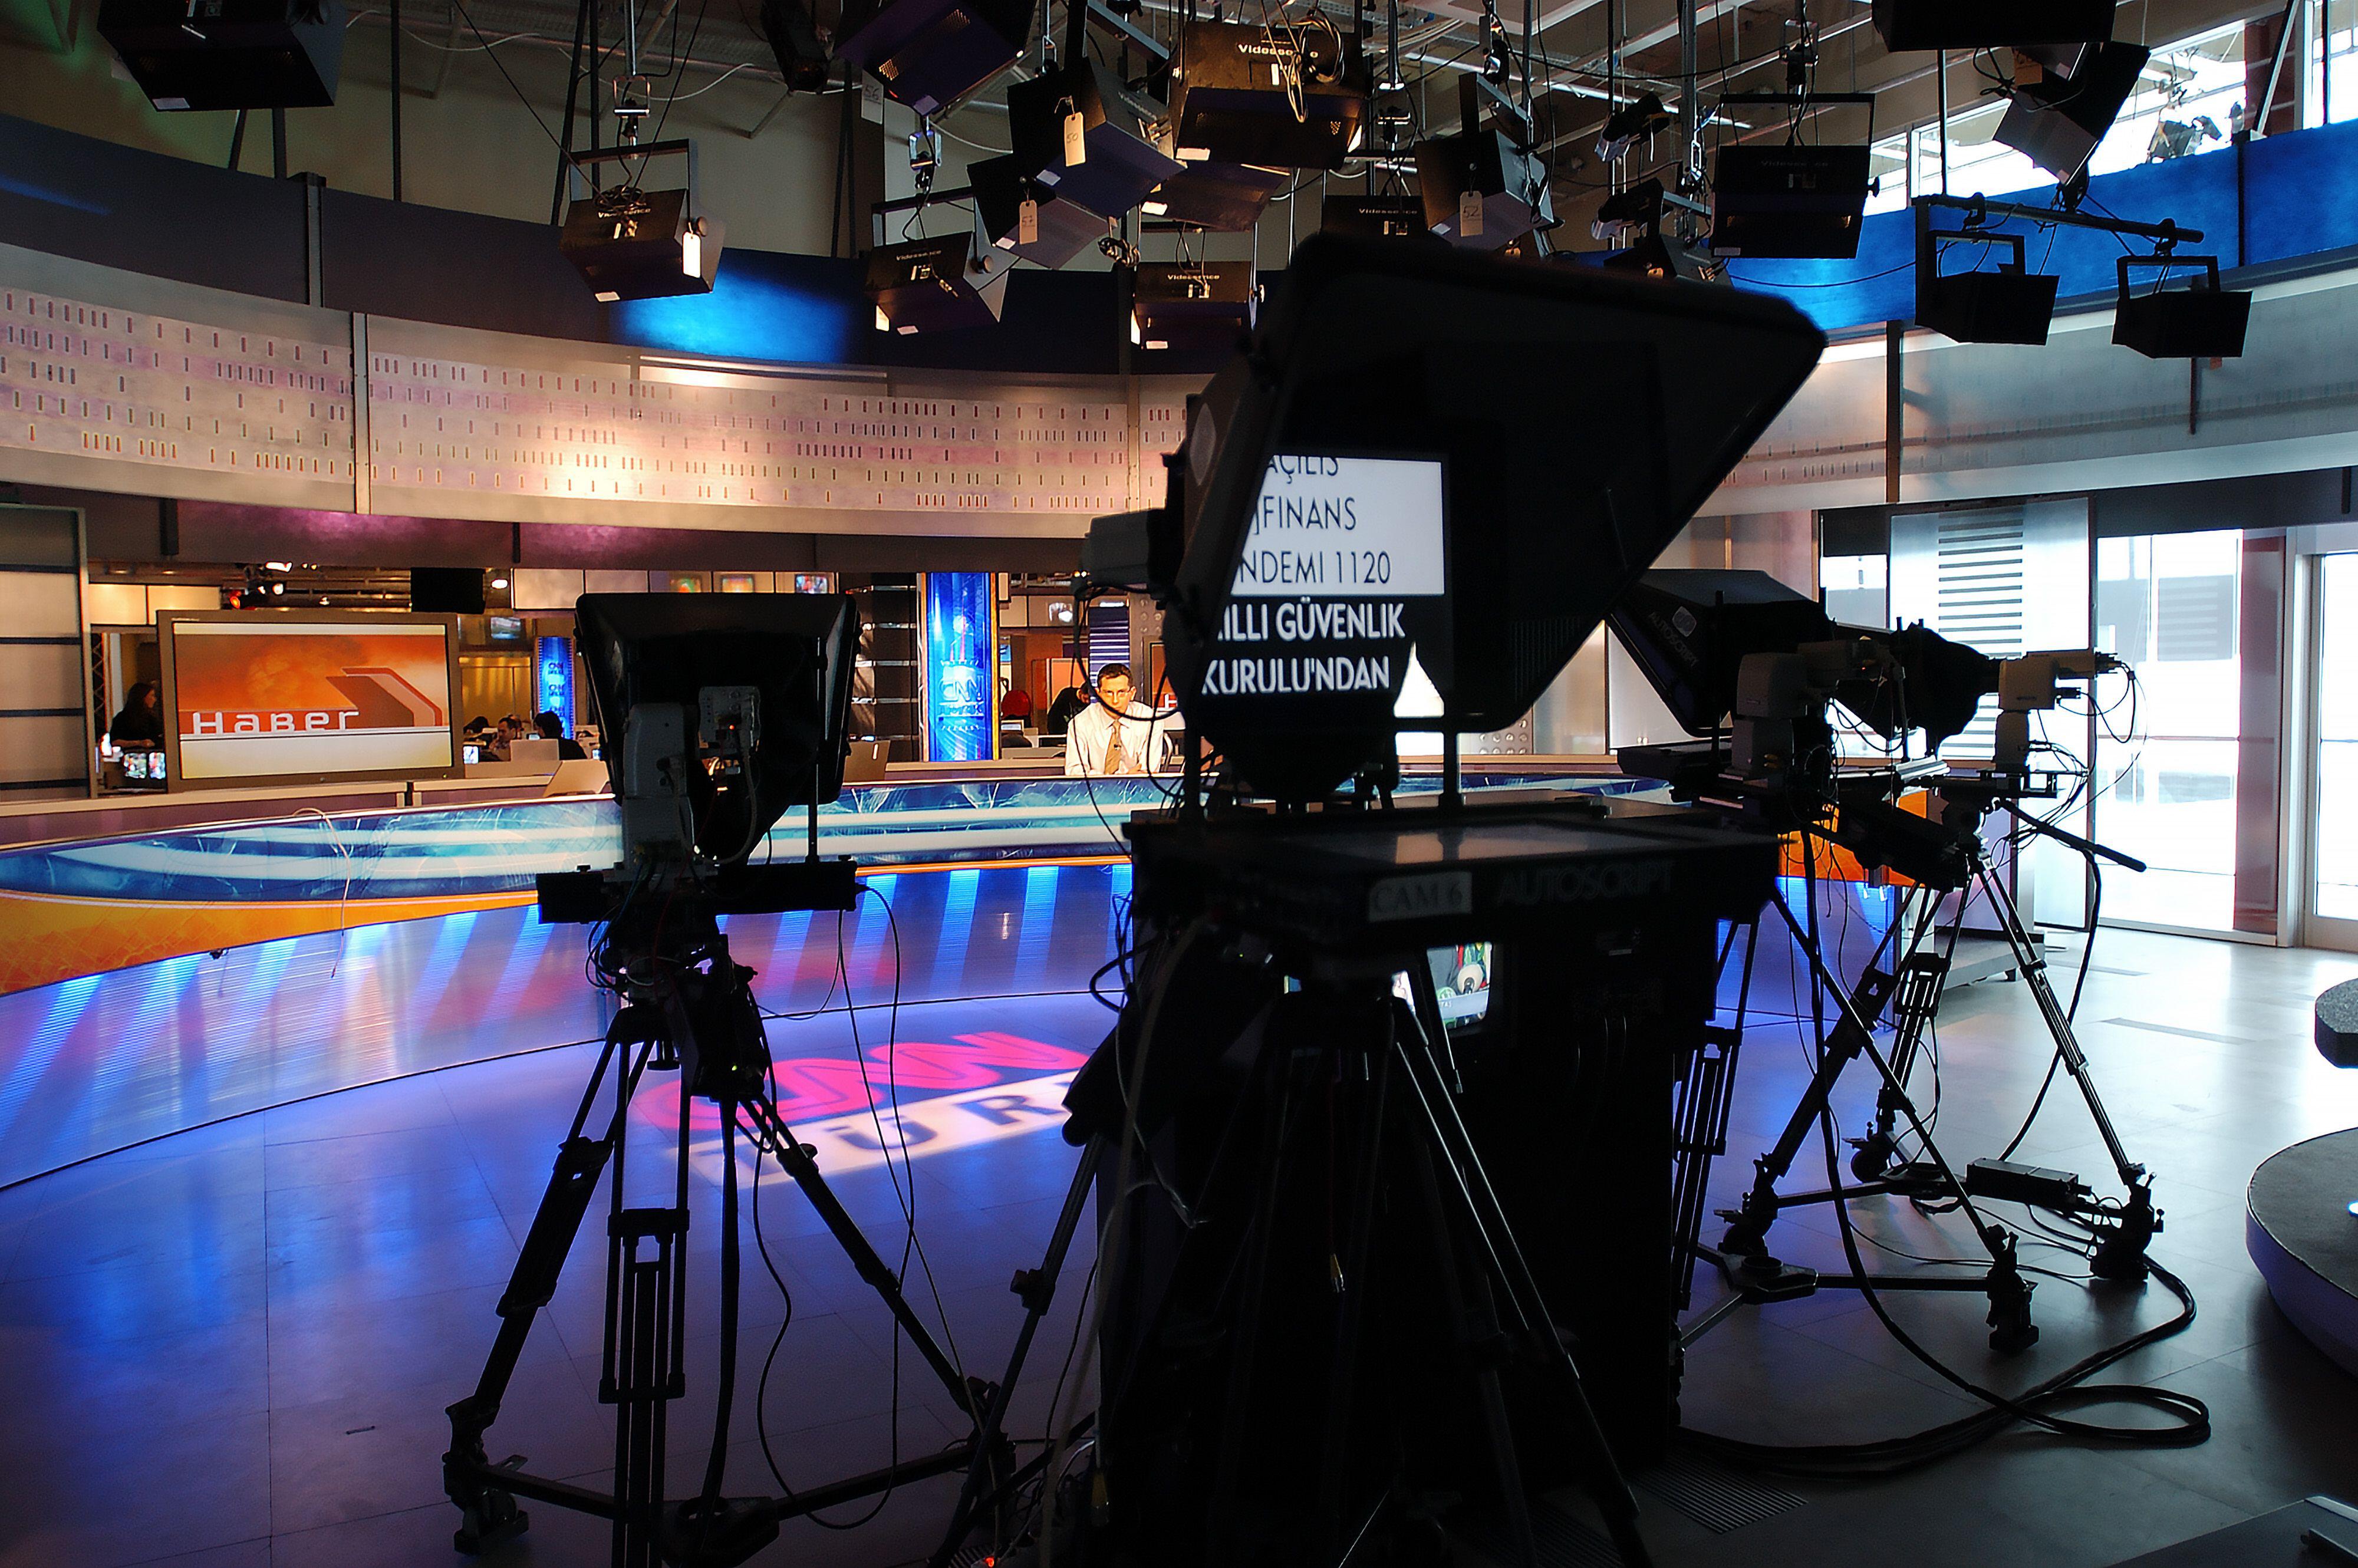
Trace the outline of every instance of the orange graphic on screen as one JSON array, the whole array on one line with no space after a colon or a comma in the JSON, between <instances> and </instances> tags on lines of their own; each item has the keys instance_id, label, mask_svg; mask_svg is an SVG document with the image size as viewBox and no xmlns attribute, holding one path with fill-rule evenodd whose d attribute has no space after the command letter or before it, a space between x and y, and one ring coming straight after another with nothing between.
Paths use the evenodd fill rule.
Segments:
<instances>
[{"instance_id":1,"label":"orange graphic on screen","mask_svg":"<svg viewBox=\"0 0 2358 1568\"><path fill-rule=\"evenodd\" d=\"M179 737L185 741L232 736L288 735L416 730L448 730L448 668L444 640L438 629L423 635L365 631L273 633L268 635L197 634L184 627L176 641L174 669Z\"/></svg>"}]
</instances>

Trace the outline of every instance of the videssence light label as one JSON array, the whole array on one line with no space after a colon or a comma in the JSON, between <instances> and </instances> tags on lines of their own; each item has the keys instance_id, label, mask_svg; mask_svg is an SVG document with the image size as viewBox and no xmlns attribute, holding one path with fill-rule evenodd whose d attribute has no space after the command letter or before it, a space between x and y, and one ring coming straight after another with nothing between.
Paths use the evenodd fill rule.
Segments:
<instances>
[{"instance_id":1,"label":"videssence light label","mask_svg":"<svg viewBox=\"0 0 2358 1568\"><path fill-rule=\"evenodd\" d=\"M1232 585L1234 598L1379 599L1439 596L1444 592L1443 469L1435 460L1278 456L1268 465Z\"/></svg>"}]
</instances>

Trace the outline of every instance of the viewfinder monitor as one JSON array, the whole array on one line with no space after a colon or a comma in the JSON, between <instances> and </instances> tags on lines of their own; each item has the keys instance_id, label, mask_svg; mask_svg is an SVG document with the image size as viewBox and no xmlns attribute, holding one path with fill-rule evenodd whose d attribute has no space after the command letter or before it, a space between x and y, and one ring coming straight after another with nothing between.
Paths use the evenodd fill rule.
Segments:
<instances>
[{"instance_id":1,"label":"viewfinder monitor","mask_svg":"<svg viewBox=\"0 0 2358 1568\"><path fill-rule=\"evenodd\" d=\"M453 776L462 770L455 709L460 623L456 616L381 615L329 611L166 612L158 618L169 783L177 789Z\"/></svg>"}]
</instances>

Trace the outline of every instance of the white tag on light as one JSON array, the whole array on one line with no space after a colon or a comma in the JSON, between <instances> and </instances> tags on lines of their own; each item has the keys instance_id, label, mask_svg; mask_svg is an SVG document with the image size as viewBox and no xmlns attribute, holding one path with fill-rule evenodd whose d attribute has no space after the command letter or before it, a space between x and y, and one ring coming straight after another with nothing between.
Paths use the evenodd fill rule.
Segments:
<instances>
[{"instance_id":1,"label":"white tag on light","mask_svg":"<svg viewBox=\"0 0 2358 1568\"><path fill-rule=\"evenodd\" d=\"M877 81L870 79L862 81L860 87L860 115L864 121L880 124L884 121L884 97L882 84Z\"/></svg>"},{"instance_id":2,"label":"white tag on light","mask_svg":"<svg viewBox=\"0 0 2358 1568\"><path fill-rule=\"evenodd\" d=\"M1461 237L1480 237L1484 231L1483 199L1478 191L1469 189L1461 193L1457 202L1458 229Z\"/></svg>"},{"instance_id":3,"label":"white tag on light","mask_svg":"<svg viewBox=\"0 0 2358 1568\"><path fill-rule=\"evenodd\" d=\"M1019 207L1018 243L1022 244L1034 244L1039 239L1038 226L1039 204L1035 200L1025 199Z\"/></svg>"},{"instance_id":4,"label":"white tag on light","mask_svg":"<svg viewBox=\"0 0 2358 1568\"><path fill-rule=\"evenodd\" d=\"M1086 120L1080 113L1075 112L1065 116L1063 123L1063 161L1067 167L1077 166L1087 162Z\"/></svg>"}]
</instances>

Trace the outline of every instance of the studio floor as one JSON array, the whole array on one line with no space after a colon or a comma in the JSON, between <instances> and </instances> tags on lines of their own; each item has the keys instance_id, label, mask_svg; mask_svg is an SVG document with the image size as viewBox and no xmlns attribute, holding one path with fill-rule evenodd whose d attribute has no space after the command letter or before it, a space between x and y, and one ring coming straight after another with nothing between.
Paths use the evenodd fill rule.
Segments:
<instances>
[{"instance_id":1,"label":"studio floor","mask_svg":"<svg viewBox=\"0 0 2358 1568\"><path fill-rule=\"evenodd\" d=\"M245 1568L458 1563L438 1470L447 1404L470 1390L496 1323L492 1312L594 1054L570 1045L350 1090L150 1142L0 1191L0 1568ZM1935 1467L1877 1484L1749 1481L1680 1467L1639 1479L1647 1532L1662 1563L2105 1564L2318 1491L2358 1497L2358 1389L2277 1315L2244 1251L2242 1191L2255 1162L2289 1141L2358 1123L2358 1075L2335 1075L2309 1045L2312 995L2358 972L2358 957L2108 931L2100 938L2080 1018L2094 1067L2132 1155L2153 1167L2168 1227L2153 1250L2199 1297L2197 1322L2104 1375L2160 1384L2208 1401L2215 1434L2190 1450L2097 1450L2017 1432ZM847 1206L889 1257L899 1259L909 1195L925 1249L909 1287L928 1318L946 1318L961 1364L995 1376L1020 1314L1006 1280L1043 1248L1076 1159L1051 1126L1062 1073L1103 1033L1107 1014L1085 993L903 1006L896 1031L912 1159L900 1190L864 1119L829 1098L827 1065L856 1059L842 1014L774 1027L775 1054L813 1065L797 1090ZM792 1299L791 1312L749 1246L741 1357L747 1379L728 1433L732 1491L772 1491L762 1437L789 1485L806 1486L950 1442L950 1401L905 1350L897 1358L889 1320L789 1185L765 1185L760 1221ZM1692 1427L1768 1442L1829 1442L1887 1436L1967 1414L1972 1403L1898 1348L1855 1295L1832 1293L1732 1315L1691 1352L1682 1411ZM611 1411L596 1403L602 1260L594 1212L550 1313L532 1336L490 1451L596 1485L611 1465ZM1952 994L1941 1025L1941 1141L1957 1161L1996 1152L2021 1118L2048 1060L2030 1000L2019 984L1988 983ZM1990 1352L1974 1295L1898 1298L1894 1315L1966 1378L2014 1390L2175 1309L2162 1291L2038 1278L2039 1345L2011 1358ZM674 1407L673 1489L691 1489L712 1436L718 1157L709 1128L696 1136L688 1399ZM951 1482L904 1487L855 1531L796 1522L761 1561L886 1567L924 1558L948 1514ZM1799 1037L1772 1027L1747 1043L1720 1198L1731 1201L1803 1081ZM1089 1248L1083 1238L1014 1406L1018 1433L1040 1434L1076 1329ZM2093 1127L2063 1084L2017 1157L2106 1180ZM536 1506L528 1533L478 1563L599 1563L605 1532L594 1520ZM1929 1256L1957 1251L1955 1225L1870 1199L1854 1206L1862 1233L1889 1248ZM1831 1215L1815 1210L1779 1222L1777 1249L1802 1262L1841 1266ZM633 1183L667 1181L659 1114L633 1124ZM1587 1562L1574 1498L1542 1507L1558 1563ZM876 1059L888 1022L882 1007L861 1012L859 1054ZM2085 1271L2064 1251L2031 1247L2024 1260L2068 1277ZM1848 1131L1872 1088L1854 1080L1838 1101ZM751 1389L785 1323L764 1400Z\"/></svg>"}]
</instances>

